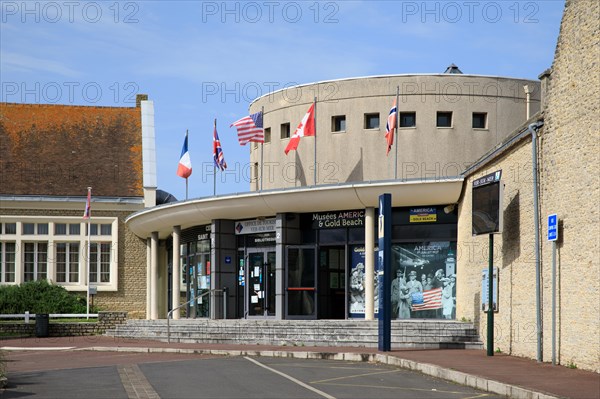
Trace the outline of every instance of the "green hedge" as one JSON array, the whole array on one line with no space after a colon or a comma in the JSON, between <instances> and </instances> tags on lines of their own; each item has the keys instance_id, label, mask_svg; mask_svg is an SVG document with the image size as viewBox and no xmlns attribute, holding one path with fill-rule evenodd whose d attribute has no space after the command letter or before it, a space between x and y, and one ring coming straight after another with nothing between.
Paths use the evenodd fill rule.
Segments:
<instances>
[{"instance_id":1,"label":"green hedge","mask_svg":"<svg viewBox=\"0 0 600 399\"><path fill-rule=\"evenodd\" d=\"M17 286L13 285L0 286L0 313L5 314L21 314L28 310L31 313L50 313L54 314L65 313L86 313L86 302L85 298L67 291L64 287L49 283L45 280L27 282ZM95 310L90 309L90 313L95 313Z\"/></svg>"}]
</instances>

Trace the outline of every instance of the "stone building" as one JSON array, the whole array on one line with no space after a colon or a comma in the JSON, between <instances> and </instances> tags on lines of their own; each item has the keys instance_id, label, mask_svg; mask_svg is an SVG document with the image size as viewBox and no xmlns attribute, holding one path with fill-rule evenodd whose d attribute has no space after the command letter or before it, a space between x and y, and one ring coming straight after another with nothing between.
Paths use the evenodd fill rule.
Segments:
<instances>
[{"instance_id":1,"label":"stone building","mask_svg":"<svg viewBox=\"0 0 600 399\"><path fill-rule=\"evenodd\" d=\"M457 316L480 322L482 338L486 336L487 325L486 314L481 311L481 273L488 263L488 236L472 236L472 184L474 180L493 171L502 170L504 186L503 206L504 230L494 239L494 266L499 268L498 312L495 317L495 348L505 353L547 361L553 360L552 308L553 300L552 243L547 240L548 215L557 214L559 231L556 256L556 290L554 359L557 363L600 372L600 319L598 306L600 302L600 158L600 24L600 6L597 1L567 1L552 67L540 76L544 92L542 110L467 170L459 209L457 266L460 271L457 284L462 289L457 298ZM539 294L536 288L536 270L539 270ZM540 128L527 129L531 123L544 125ZM534 202L534 182L537 188L537 207ZM531 148L535 139L536 149ZM539 221L536 228L536 213Z\"/></svg>"},{"instance_id":2,"label":"stone building","mask_svg":"<svg viewBox=\"0 0 600 399\"><path fill-rule=\"evenodd\" d=\"M152 145L154 140L153 105L145 96L138 96L137 107L106 107L1 103L0 109L0 284L18 284L29 280L47 279L86 298L90 281L94 304L105 310L127 311L131 317L143 317L145 313L146 247L124 224L125 217L133 212L155 204L155 170ZM91 216L89 223L90 248L89 269L87 256L88 222L83 219L88 187L92 187Z\"/></svg>"}]
</instances>

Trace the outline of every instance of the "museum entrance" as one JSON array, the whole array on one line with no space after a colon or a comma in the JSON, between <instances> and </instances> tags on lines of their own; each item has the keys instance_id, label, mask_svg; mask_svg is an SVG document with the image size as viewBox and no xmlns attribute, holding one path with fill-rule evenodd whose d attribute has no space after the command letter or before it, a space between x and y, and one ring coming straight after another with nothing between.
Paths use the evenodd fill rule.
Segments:
<instances>
[{"instance_id":1,"label":"museum entrance","mask_svg":"<svg viewBox=\"0 0 600 399\"><path fill-rule=\"evenodd\" d=\"M345 319L347 314L346 303L346 247L342 245L336 246L321 246L319 249L319 256L318 291L317 289L318 303L318 319Z\"/></svg>"},{"instance_id":2,"label":"museum entrance","mask_svg":"<svg viewBox=\"0 0 600 399\"><path fill-rule=\"evenodd\" d=\"M274 317L276 312L275 298L276 288L276 276L275 272L276 264L276 254L273 248L254 248L248 250L246 257L245 278L246 282L245 287L245 314L249 317Z\"/></svg>"}]
</instances>

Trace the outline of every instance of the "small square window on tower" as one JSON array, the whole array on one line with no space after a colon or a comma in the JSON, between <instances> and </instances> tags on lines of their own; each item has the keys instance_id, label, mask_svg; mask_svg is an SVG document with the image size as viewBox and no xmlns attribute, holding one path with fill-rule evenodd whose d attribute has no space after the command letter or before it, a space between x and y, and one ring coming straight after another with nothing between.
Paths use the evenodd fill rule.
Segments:
<instances>
[{"instance_id":1,"label":"small square window on tower","mask_svg":"<svg viewBox=\"0 0 600 399\"><path fill-rule=\"evenodd\" d=\"M472 118L472 128L477 129L487 129L487 113L482 113L474 112Z\"/></svg>"},{"instance_id":2,"label":"small square window on tower","mask_svg":"<svg viewBox=\"0 0 600 399\"><path fill-rule=\"evenodd\" d=\"M439 127L447 128L451 128L452 126L452 112L446 112L438 111L437 114L436 126Z\"/></svg>"},{"instance_id":3,"label":"small square window on tower","mask_svg":"<svg viewBox=\"0 0 600 399\"><path fill-rule=\"evenodd\" d=\"M416 127L416 113L414 112L400 112L399 127Z\"/></svg>"},{"instance_id":4,"label":"small square window on tower","mask_svg":"<svg viewBox=\"0 0 600 399\"><path fill-rule=\"evenodd\" d=\"M333 116L332 119L332 132L345 132L346 130L346 119L345 115L341 115L337 116Z\"/></svg>"},{"instance_id":5,"label":"small square window on tower","mask_svg":"<svg viewBox=\"0 0 600 399\"><path fill-rule=\"evenodd\" d=\"M380 124L380 120L379 113L367 113L369 114L364 114L364 129L379 129Z\"/></svg>"},{"instance_id":6,"label":"small square window on tower","mask_svg":"<svg viewBox=\"0 0 600 399\"><path fill-rule=\"evenodd\" d=\"M290 123L284 123L280 125L280 138L283 139L290 138Z\"/></svg>"}]
</instances>

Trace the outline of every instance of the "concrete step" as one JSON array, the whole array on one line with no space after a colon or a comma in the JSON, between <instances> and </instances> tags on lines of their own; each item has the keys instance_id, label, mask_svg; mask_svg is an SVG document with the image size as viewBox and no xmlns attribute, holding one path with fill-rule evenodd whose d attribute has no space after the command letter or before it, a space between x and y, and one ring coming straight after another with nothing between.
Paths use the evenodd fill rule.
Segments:
<instances>
[{"instance_id":1,"label":"concrete step","mask_svg":"<svg viewBox=\"0 0 600 399\"><path fill-rule=\"evenodd\" d=\"M378 322L361 320L247 320L243 319L237 320L180 319L170 321L170 338L172 342L227 344L252 344L302 346L344 346L377 347L378 339ZM392 348L482 348L477 331L471 323L441 320L393 320L392 325ZM167 320L131 320L107 332L106 335L121 338L156 339L162 341L167 341Z\"/></svg>"}]
</instances>

